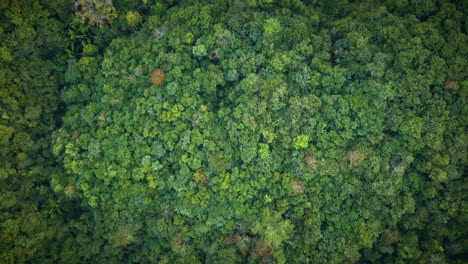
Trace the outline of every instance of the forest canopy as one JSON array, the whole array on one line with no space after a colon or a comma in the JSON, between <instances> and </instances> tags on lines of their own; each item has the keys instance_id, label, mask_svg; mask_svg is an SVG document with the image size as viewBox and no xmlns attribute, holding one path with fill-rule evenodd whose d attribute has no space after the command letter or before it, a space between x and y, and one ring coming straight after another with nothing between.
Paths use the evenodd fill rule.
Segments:
<instances>
[{"instance_id":1,"label":"forest canopy","mask_svg":"<svg viewBox=\"0 0 468 264\"><path fill-rule=\"evenodd\" d=\"M433 0L179 0L4 0L0 2L0 263L379 263L464 263L468 258L468 185L467 178L468 72L467 1Z\"/></svg>"}]
</instances>

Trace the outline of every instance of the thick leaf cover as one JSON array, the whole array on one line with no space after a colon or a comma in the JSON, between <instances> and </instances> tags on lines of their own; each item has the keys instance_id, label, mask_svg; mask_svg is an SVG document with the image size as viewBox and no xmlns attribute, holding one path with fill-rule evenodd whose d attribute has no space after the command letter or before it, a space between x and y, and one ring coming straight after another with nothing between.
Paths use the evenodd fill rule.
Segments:
<instances>
[{"instance_id":1,"label":"thick leaf cover","mask_svg":"<svg viewBox=\"0 0 468 264\"><path fill-rule=\"evenodd\" d=\"M467 42L464 4L445 1L287 1L144 1L140 3L100 1L112 7L112 18L98 28L70 21L72 41L67 45L69 57L62 60L61 84L56 88L58 105L55 126L47 136L42 152L53 168L43 173L51 198L41 200L39 208L64 230L49 239L65 243L52 245L62 255L25 258L84 263L461 263L466 256L467 184L464 174L467 162ZM0 124L0 145L15 140L14 127ZM97 1L77 1L80 10Z\"/></svg>"}]
</instances>

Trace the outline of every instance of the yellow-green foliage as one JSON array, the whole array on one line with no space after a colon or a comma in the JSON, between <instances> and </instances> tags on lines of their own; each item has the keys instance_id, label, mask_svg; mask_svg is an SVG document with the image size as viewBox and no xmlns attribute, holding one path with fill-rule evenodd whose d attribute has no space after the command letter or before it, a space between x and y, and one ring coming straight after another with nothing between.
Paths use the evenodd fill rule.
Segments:
<instances>
[{"instance_id":1,"label":"yellow-green foliage","mask_svg":"<svg viewBox=\"0 0 468 264\"><path fill-rule=\"evenodd\" d=\"M296 137L295 138L293 141L293 147L296 149L303 149L308 147L309 143L309 137L306 135L300 135Z\"/></svg>"},{"instance_id":2,"label":"yellow-green foliage","mask_svg":"<svg viewBox=\"0 0 468 264\"><path fill-rule=\"evenodd\" d=\"M138 25L142 22L142 18L140 14L138 12L134 11L129 11L126 16L126 18L128 25L132 27L136 27Z\"/></svg>"}]
</instances>

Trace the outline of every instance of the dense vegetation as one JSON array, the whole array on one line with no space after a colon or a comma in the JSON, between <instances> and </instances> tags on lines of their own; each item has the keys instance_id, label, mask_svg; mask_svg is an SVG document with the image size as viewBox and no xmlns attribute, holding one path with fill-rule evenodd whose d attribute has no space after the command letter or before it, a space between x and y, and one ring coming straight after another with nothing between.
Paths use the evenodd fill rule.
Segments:
<instances>
[{"instance_id":1,"label":"dense vegetation","mask_svg":"<svg viewBox=\"0 0 468 264\"><path fill-rule=\"evenodd\" d=\"M463 263L468 258L467 166L468 26L466 1L432 0L327 0L213 0L209 1L143 0L2 0L0 10L0 263Z\"/></svg>"}]
</instances>

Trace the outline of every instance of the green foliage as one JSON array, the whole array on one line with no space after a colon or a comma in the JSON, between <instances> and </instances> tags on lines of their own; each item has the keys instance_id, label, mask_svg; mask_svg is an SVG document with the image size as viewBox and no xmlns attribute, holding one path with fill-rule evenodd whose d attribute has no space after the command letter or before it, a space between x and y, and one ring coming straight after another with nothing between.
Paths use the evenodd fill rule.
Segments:
<instances>
[{"instance_id":1,"label":"green foliage","mask_svg":"<svg viewBox=\"0 0 468 264\"><path fill-rule=\"evenodd\" d=\"M193 55L201 57L201 56L205 56L207 52L207 50L205 46L206 45L201 44L199 45L193 46L192 50L193 54Z\"/></svg>"},{"instance_id":2,"label":"green foliage","mask_svg":"<svg viewBox=\"0 0 468 264\"><path fill-rule=\"evenodd\" d=\"M300 135L296 137L295 137L293 141L293 147L296 149L303 149L308 147L309 137L306 135Z\"/></svg>"},{"instance_id":3,"label":"green foliage","mask_svg":"<svg viewBox=\"0 0 468 264\"><path fill-rule=\"evenodd\" d=\"M300 1L266 0L238 1L142 1L137 0L0 1L0 180L0 263L453 263L462 263L467 253L466 244L467 155L467 67L466 5L460 1Z\"/></svg>"},{"instance_id":4,"label":"green foliage","mask_svg":"<svg viewBox=\"0 0 468 264\"><path fill-rule=\"evenodd\" d=\"M126 18L128 25L132 27L136 27L138 25L142 22L142 18L140 14L139 13L134 11L131 11L127 13Z\"/></svg>"},{"instance_id":5,"label":"green foliage","mask_svg":"<svg viewBox=\"0 0 468 264\"><path fill-rule=\"evenodd\" d=\"M278 20L274 18L270 18L266 20L263 26L264 30L266 36L271 36L280 32L281 30L281 26Z\"/></svg>"},{"instance_id":6,"label":"green foliage","mask_svg":"<svg viewBox=\"0 0 468 264\"><path fill-rule=\"evenodd\" d=\"M73 222L78 213L75 209L75 200L68 200L61 194L54 195L54 189L60 191L58 186L64 182L55 182L54 188L51 175L65 175L61 165L56 162L51 151L52 140L51 136L56 128L56 122L60 117L56 115L58 108L58 92L61 86L66 57L65 48L67 44L67 24L72 16L70 3L66 1L57 1L44 3L48 1L1 1L0 6L0 88L0 248L0 263L50 263L58 261L70 261L61 252L72 252L76 255L76 241L65 251L66 246L62 246L73 234L68 223Z\"/></svg>"},{"instance_id":7,"label":"green foliage","mask_svg":"<svg viewBox=\"0 0 468 264\"><path fill-rule=\"evenodd\" d=\"M278 249L286 241L293 230L293 226L289 220L283 221L280 214L265 210L260 218L263 219L252 227L252 232L255 234L259 233L264 242L265 247L273 249Z\"/></svg>"}]
</instances>

